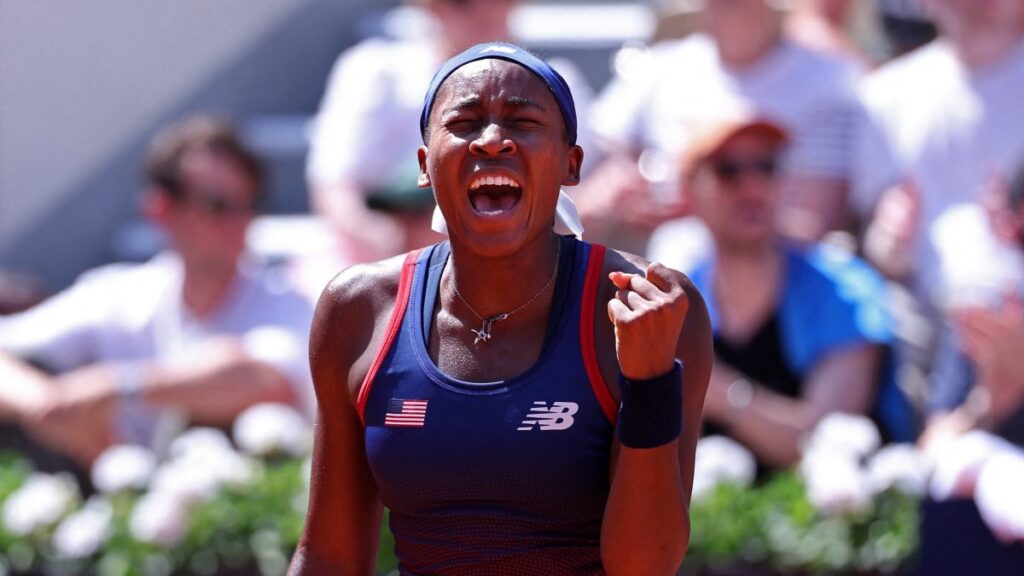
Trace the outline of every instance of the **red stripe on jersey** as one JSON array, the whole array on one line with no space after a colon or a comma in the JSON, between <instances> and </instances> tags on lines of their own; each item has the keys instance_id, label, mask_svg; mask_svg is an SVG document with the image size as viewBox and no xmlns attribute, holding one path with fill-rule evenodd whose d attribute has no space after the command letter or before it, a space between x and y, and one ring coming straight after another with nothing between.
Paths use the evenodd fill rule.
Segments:
<instances>
[{"instance_id":1,"label":"red stripe on jersey","mask_svg":"<svg viewBox=\"0 0 1024 576\"><path fill-rule=\"evenodd\" d=\"M610 392L597 359L594 332L595 326L594 321L597 293L606 249L604 245L592 244L584 285L580 316L580 342L583 356L584 364L593 392L605 415L612 424L616 424L618 409Z\"/></svg>"},{"instance_id":2,"label":"red stripe on jersey","mask_svg":"<svg viewBox=\"0 0 1024 576\"><path fill-rule=\"evenodd\" d=\"M374 378L400 329L410 295L413 275L420 250L415 250L408 253L403 264L395 305L390 317L386 333L386 338L361 385L357 398L357 409L360 419L365 427L365 409Z\"/></svg>"}]
</instances>

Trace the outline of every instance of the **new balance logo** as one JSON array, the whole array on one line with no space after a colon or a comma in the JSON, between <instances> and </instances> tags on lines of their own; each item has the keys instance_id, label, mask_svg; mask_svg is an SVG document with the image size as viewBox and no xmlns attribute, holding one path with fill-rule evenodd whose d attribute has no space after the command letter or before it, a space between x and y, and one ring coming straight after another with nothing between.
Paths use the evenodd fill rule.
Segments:
<instances>
[{"instance_id":1,"label":"new balance logo","mask_svg":"<svg viewBox=\"0 0 1024 576\"><path fill-rule=\"evenodd\" d=\"M542 401L535 401L529 412L517 430L522 431L528 431L539 427L541 431L558 430L565 430L572 426L574 422L573 416L578 412L579 408L578 404L573 402L555 402L549 407L547 403Z\"/></svg>"}]
</instances>

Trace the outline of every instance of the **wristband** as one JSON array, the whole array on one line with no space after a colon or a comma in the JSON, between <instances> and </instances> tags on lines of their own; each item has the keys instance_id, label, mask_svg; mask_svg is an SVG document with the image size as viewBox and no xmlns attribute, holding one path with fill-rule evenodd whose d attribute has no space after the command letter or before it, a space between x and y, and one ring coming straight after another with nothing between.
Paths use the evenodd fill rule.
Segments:
<instances>
[{"instance_id":1,"label":"wristband","mask_svg":"<svg viewBox=\"0 0 1024 576\"><path fill-rule=\"evenodd\" d=\"M620 405L617 432L618 437L623 446L634 448L653 448L672 442L682 433L683 405L681 379L683 366L680 360L676 359L672 370L665 374L648 380L632 380L619 373L618 379L622 401Z\"/></svg>"}]
</instances>

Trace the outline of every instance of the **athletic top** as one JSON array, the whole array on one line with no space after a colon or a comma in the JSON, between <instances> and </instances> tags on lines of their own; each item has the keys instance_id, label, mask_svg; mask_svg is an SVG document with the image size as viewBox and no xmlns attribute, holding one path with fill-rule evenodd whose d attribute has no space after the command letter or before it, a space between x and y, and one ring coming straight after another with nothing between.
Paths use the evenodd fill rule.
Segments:
<instances>
[{"instance_id":1,"label":"athletic top","mask_svg":"<svg viewBox=\"0 0 1024 576\"><path fill-rule=\"evenodd\" d=\"M605 248L561 236L562 254L545 340L537 363L518 376L502 381L473 384L444 375L428 355L426 337L450 245L444 242L407 257L386 341L359 391L359 411L365 425L365 451L383 503L389 510L400 574L489 574L520 575L603 574L599 542L602 518L609 491L610 457L616 408L598 368L593 342L593 310Z\"/></svg>"}]
</instances>

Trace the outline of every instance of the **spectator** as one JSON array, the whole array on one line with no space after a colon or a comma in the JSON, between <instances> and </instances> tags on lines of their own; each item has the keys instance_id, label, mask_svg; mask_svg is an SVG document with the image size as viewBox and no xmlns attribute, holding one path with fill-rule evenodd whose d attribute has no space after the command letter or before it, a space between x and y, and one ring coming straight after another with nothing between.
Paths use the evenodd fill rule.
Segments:
<instances>
[{"instance_id":1,"label":"spectator","mask_svg":"<svg viewBox=\"0 0 1024 576\"><path fill-rule=\"evenodd\" d=\"M603 92L593 108L595 139L608 158L592 172L576 196L584 222L599 240L643 251L651 231L659 223L686 213L686 204L674 196L677 189L673 184L651 187L650 159L676 158L689 144L695 125L741 103L749 103L793 134L793 142L784 161L784 201L781 215L786 235L812 240L843 223L848 171L848 158L854 127L861 116L854 92L855 68L841 60L795 44L783 35L782 15L766 0L709 0L702 15L704 30L677 41L662 42L650 48L648 56L620 73ZM667 242L677 245L694 241L681 232Z\"/></svg>"},{"instance_id":2,"label":"spectator","mask_svg":"<svg viewBox=\"0 0 1024 576\"><path fill-rule=\"evenodd\" d=\"M953 332L961 354L950 347L940 355L940 369L936 371L936 411L922 440L936 467L930 491L933 499L925 503L922 530L922 574L1010 574L1024 571L1024 507L1019 488L1024 479L1024 376L1024 302L1020 297L1024 286L1018 277L1014 291L1004 291L986 305L980 302L956 305L951 311ZM1024 256L1024 165L1012 183L994 228L999 241L1006 242L1018 264ZM945 535L955 531L955 539Z\"/></svg>"},{"instance_id":3,"label":"spectator","mask_svg":"<svg viewBox=\"0 0 1024 576\"><path fill-rule=\"evenodd\" d=\"M868 223L862 239L864 255L886 276L898 280L905 295L894 309L902 357L909 362L901 368L908 389L918 389L922 405L934 405L927 382L938 358L936 349L942 346L943 300L953 279L945 273L958 267L943 267L934 239L949 238L936 228L952 216L951 207L972 204L978 208L987 181L997 174L1009 173L1014 162L1024 155L1024 112L1018 96L1024 88L1024 4L1014 0L988 0L979 3L960 0L921 0L922 7L930 13L941 35L936 40L878 69L865 80L862 93L869 117L859 139L855 164L857 185L851 193L853 209Z\"/></svg>"},{"instance_id":4,"label":"spectator","mask_svg":"<svg viewBox=\"0 0 1024 576\"><path fill-rule=\"evenodd\" d=\"M716 356L705 408L706 432L730 435L753 450L761 470L785 467L798 460L800 439L828 412L871 413L876 397L876 385L885 365L889 335L886 315L880 303L882 280L862 262L836 248L788 246L779 236L777 220L781 184L777 171L789 135L780 126L748 115L717 119L696 130L684 160L682 180L693 203L694 213L705 223L713 239L715 255L687 272L706 299L711 317ZM908 414L891 381L877 393L881 418L889 437L910 438L913 433Z\"/></svg>"},{"instance_id":5,"label":"spectator","mask_svg":"<svg viewBox=\"0 0 1024 576\"><path fill-rule=\"evenodd\" d=\"M1015 160L1024 156L1024 113L1019 96L1024 90L1024 4L1016 0L987 0L981 3L964 0L928 0L924 4L934 18L941 37L924 47L884 66L865 80L864 97L871 119L859 145L857 187L853 192L854 203L862 214L873 214L865 236L865 254L887 275L907 281L926 302L934 304L941 295L944 285L935 248L928 240L930 227L945 209L960 202L977 202L986 181L994 174L1011 172Z\"/></svg>"},{"instance_id":6,"label":"spectator","mask_svg":"<svg viewBox=\"0 0 1024 576\"><path fill-rule=\"evenodd\" d=\"M17 422L40 440L87 464L112 441L143 443L158 449L185 422L227 426L240 411L257 402L280 401L312 407L312 389L304 349L312 314L310 303L245 255L245 234L261 196L262 170L258 160L239 142L228 123L205 117L193 117L170 127L153 140L146 161L147 188L143 200L144 213L166 236L171 248L140 265L110 265L86 273L71 287L30 310L0 320L0 415ZM51 375L28 364L28 360L56 374Z\"/></svg>"},{"instance_id":7,"label":"spectator","mask_svg":"<svg viewBox=\"0 0 1024 576\"><path fill-rule=\"evenodd\" d=\"M324 217L338 238L337 254L310 265L326 269L317 276L317 291L343 265L386 257L437 241L442 237L430 234L430 213L435 204L430 190L416 187L418 171L416 151L423 143L417 128L423 98L434 70L448 58L477 43L492 40L510 40L509 17L518 4L515 0L418 0L435 25L429 36L397 39L371 38L342 53L332 70L318 114L306 171L315 211ZM566 61L553 63L569 82L580 109L586 109L590 92L580 73ZM404 206L402 220L396 219L395 212L386 210L397 202Z\"/></svg>"}]
</instances>

